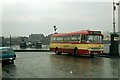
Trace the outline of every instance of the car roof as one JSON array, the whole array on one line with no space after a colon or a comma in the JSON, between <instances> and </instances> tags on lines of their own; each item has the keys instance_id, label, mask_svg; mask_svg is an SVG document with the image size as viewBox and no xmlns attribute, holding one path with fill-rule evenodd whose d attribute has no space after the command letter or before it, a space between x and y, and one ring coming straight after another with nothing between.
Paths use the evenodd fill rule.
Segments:
<instances>
[{"instance_id":1,"label":"car roof","mask_svg":"<svg viewBox=\"0 0 120 80\"><path fill-rule=\"evenodd\" d=\"M11 49L13 48L7 47L0 47L0 49Z\"/></svg>"}]
</instances>

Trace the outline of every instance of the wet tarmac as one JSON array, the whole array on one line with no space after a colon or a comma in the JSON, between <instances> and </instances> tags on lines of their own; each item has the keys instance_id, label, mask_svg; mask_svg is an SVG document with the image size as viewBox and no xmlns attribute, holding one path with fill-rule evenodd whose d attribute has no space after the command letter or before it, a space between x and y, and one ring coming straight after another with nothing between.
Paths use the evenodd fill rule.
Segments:
<instances>
[{"instance_id":1,"label":"wet tarmac","mask_svg":"<svg viewBox=\"0 0 120 80\"><path fill-rule=\"evenodd\" d=\"M51 52L16 52L17 56L17 58L14 65L12 64L8 64L4 63L2 66L2 77L5 78L116 78L120 77L119 75L120 69L119 65L120 63L120 58L108 58L95 56L95 58L91 58L86 56L78 57L74 57L66 54L58 55L55 54Z\"/></svg>"}]
</instances>

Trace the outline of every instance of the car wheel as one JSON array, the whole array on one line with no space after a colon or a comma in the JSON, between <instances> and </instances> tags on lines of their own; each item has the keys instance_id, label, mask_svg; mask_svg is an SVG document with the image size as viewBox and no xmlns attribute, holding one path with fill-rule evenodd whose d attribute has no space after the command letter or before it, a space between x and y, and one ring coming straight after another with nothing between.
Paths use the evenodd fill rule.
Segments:
<instances>
[{"instance_id":1,"label":"car wheel","mask_svg":"<svg viewBox=\"0 0 120 80\"><path fill-rule=\"evenodd\" d=\"M14 60L11 60L10 63L13 64L14 64Z\"/></svg>"}]
</instances>

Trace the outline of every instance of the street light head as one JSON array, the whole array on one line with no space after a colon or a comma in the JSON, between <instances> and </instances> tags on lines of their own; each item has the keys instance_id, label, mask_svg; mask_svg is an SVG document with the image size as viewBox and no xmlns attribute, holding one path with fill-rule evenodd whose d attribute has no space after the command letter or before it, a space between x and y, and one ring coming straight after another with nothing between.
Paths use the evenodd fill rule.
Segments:
<instances>
[{"instance_id":1,"label":"street light head","mask_svg":"<svg viewBox=\"0 0 120 80\"><path fill-rule=\"evenodd\" d=\"M56 28L56 26L52 26L55 28Z\"/></svg>"},{"instance_id":2,"label":"street light head","mask_svg":"<svg viewBox=\"0 0 120 80\"><path fill-rule=\"evenodd\" d=\"M120 3L116 3L116 5L120 5Z\"/></svg>"}]
</instances>

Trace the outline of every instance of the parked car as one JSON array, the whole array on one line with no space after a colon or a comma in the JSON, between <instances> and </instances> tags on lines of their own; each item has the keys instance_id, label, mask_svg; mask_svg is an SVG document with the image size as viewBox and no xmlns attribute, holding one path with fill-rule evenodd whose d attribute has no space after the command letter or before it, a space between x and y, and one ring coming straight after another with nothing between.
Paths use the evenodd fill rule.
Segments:
<instances>
[{"instance_id":1,"label":"parked car","mask_svg":"<svg viewBox=\"0 0 120 80\"><path fill-rule=\"evenodd\" d=\"M36 42L35 47L38 48L42 48L42 42Z\"/></svg>"},{"instance_id":2,"label":"parked car","mask_svg":"<svg viewBox=\"0 0 120 80\"><path fill-rule=\"evenodd\" d=\"M0 60L2 61L6 61L12 63L10 64L14 64L14 60L16 59L16 55L13 49L9 47L0 47Z\"/></svg>"},{"instance_id":3,"label":"parked car","mask_svg":"<svg viewBox=\"0 0 120 80\"><path fill-rule=\"evenodd\" d=\"M20 42L20 48L26 48L27 47L26 42L22 41L24 42Z\"/></svg>"}]
</instances>

